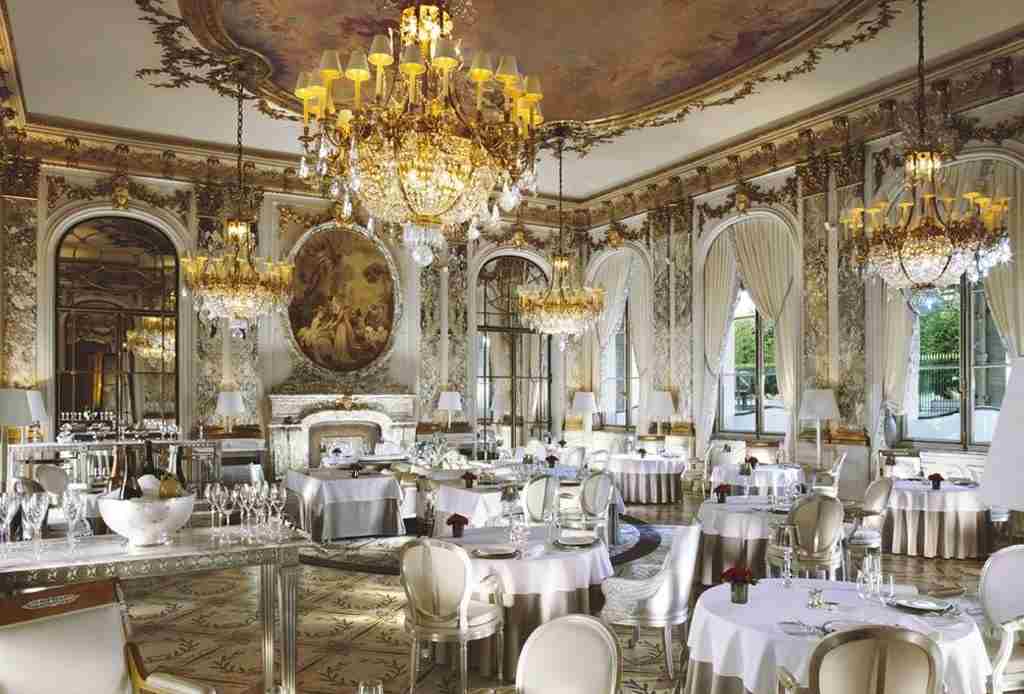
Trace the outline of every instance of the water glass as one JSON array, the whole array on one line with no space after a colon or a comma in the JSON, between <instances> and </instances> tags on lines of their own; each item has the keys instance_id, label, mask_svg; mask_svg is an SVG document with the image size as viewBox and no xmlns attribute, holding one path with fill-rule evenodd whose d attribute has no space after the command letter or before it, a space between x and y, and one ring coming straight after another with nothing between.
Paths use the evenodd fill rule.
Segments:
<instances>
[{"instance_id":1,"label":"water glass","mask_svg":"<svg viewBox=\"0 0 1024 694\"><path fill-rule=\"evenodd\" d=\"M792 555L793 551L791 547L785 547L783 550L783 561L782 572L783 584L785 588L790 588L793 582L792 563Z\"/></svg>"},{"instance_id":2,"label":"water glass","mask_svg":"<svg viewBox=\"0 0 1024 694\"><path fill-rule=\"evenodd\" d=\"M381 680L375 679L373 680L359 681L357 694L384 694L383 684Z\"/></svg>"},{"instance_id":3,"label":"water glass","mask_svg":"<svg viewBox=\"0 0 1024 694\"><path fill-rule=\"evenodd\" d=\"M76 490L67 490L63 493L61 501L67 528L67 540L70 547L73 551L77 540L78 532L78 524L84 517L85 505L85 501L80 491Z\"/></svg>"},{"instance_id":4,"label":"water glass","mask_svg":"<svg viewBox=\"0 0 1024 694\"><path fill-rule=\"evenodd\" d=\"M881 585L881 597L884 602L891 602L895 597L895 579L894 575L890 573L885 578Z\"/></svg>"},{"instance_id":5,"label":"water glass","mask_svg":"<svg viewBox=\"0 0 1024 694\"><path fill-rule=\"evenodd\" d=\"M856 582L858 597L863 600L867 600L870 596L871 592L871 579L869 575L865 570L858 571Z\"/></svg>"},{"instance_id":6,"label":"water glass","mask_svg":"<svg viewBox=\"0 0 1024 694\"><path fill-rule=\"evenodd\" d=\"M30 531L36 560L42 559L42 528L49 506L50 498L47 492L37 492L25 496L22 502L23 518L25 522L25 533Z\"/></svg>"},{"instance_id":7,"label":"water glass","mask_svg":"<svg viewBox=\"0 0 1024 694\"><path fill-rule=\"evenodd\" d=\"M10 525L13 519L20 507L21 501L21 496L14 493L0 493L0 555L6 556L9 550L10 536Z\"/></svg>"}]
</instances>

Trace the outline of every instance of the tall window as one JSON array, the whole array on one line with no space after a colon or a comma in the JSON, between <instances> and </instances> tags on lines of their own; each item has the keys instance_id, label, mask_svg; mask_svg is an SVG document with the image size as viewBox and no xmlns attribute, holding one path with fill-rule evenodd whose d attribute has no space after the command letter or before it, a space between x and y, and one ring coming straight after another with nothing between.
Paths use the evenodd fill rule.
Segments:
<instances>
[{"instance_id":1,"label":"tall window","mask_svg":"<svg viewBox=\"0 0 1024 694\"><path fill-rule=\"evenodd\" d=\"M723 353L717 424L717 431L752 435L785 435L787 417L776 377L774 322L760 315L748 293L741 290L739 298L728 333Z\"/></svg>"},{"instance_id":2,"label":"tall window","mask_svg":"<svg viewBox=\"0 0 1024 694\"><path fill-rule=\"evenodd\" d=\"M601 363L601 382L600 401L605 425L620 426L634 426L636 422L639 390L639 374L630 337L629 322L629 304L627 300L622 319L616 333L611 336L608 348L600 355Z\"/></svg>"},{"instance_id":3,"label":"tall window","mask_svg":"<svg viewBox=\"0 0 1024 694\"><path fill-rule=\"evenodd\" d=\"M916 384L912 383L903 423L904 438L917 441L950 443L963 446L986 445L991 442L1009 374L1007 352L990 313L983 283L970 284L964 277L959 285L942 290L937 300L919 310L918 322L919 340L917 359L919 363Z\"/></svg>"}]
</instances>

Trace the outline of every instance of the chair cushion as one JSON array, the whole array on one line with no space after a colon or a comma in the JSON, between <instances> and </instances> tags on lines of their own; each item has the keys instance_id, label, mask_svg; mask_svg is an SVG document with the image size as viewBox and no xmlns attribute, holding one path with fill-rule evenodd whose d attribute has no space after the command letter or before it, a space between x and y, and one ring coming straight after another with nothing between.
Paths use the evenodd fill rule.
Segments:
<instances>
[{"instance_id":1,"label":"chair cushion","mask_svg":"<svg viewBox=\"0 0 1024 694\"><path fill-rule=\"evenodd\" d=\"M146 688L161 694L216 694L215 688L166 673L153 673L145 680Z\"/></svg>"},{"instance_id":2,"label":"chair cushion","mask_svg":"<svg viewBox=\"0 0 1024 694\"><path fill-rule=\"evenodd\" d=\"M478 627L499 619L504 615L500 606L481 601L470 600L468 606L467 622L469 627ZM457 629L458 625L457 621L434 622L427 620L416 623L416 626L423 627L451 629Z\"/></svg>"}]
</instances>

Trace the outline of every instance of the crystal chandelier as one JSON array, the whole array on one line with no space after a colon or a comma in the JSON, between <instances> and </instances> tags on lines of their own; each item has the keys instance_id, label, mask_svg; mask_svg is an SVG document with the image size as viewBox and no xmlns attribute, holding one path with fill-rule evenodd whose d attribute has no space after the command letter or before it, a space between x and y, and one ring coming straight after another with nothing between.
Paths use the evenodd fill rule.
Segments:
<instances>
[{"instance_id":1,"label":"crystal chandelier","mask_svg":"<svg viewBox=\"0 0 1024 694\"><path fill-rule=\"evenodd\" d=\"M564 138L559 140L557 151L559 164L559 250L552 260L552 276L547 287L524 286L518 289L518 310L524 324L540 333L559 336L559 349L564 351L568 340L582 335L594 325L604 308L604 289L581 286L574 270L575 262L564 250L563 175Z\"/></svg>"},{"instance_id":2,"label":"crystal chandelier","mask_svg":"<svg viewBox=\"0 0 1024 694\"><path fill-rule=\"evenodd\" d=\"M924 45L924 0L916 0L918 12L918 46L917 91L912 114L901 116L904 170L904 183L892 215L888 202L883 200L870 207L854 206L841 220L854 242L856 261L865 272L879 276L890 286L913 294L931 294L936 289L957 283L964 272L972 282L987 275L992 268L1011 259L1006 220L1010 198L997 195L990 184L982 182L959 201L942 189L941 165L953 158L958 148L955 132L944 121L943 115L929 115L925 97Z\"/></svg>"},{"instance_id":3,"label":"crystal chandelier","mask_svg":"<svg viewBox=\"0 0 1024 694\"><path fill-rule=\"evenodd\" d=\"M141 320L141 325L137 328L131 328L126 331L126 347L138 357L144 360L158 362L171 362L175 359L176 351L176 343L174 319L169 317L144 316Z\"/></svg>"},{"instance_id":4,"label":"crystal chandelier","mask_svg":"<svg viewBox=\"0 0 1024 694\"><path fill-rule=\"evenodd\" d=\"M186 292L191 292L196 310L207 320L227 320L232 334L239 338L245 335L252 321L286 307L291 299L294 264L256 257L256 238L253 228L262 191L245 185L243 161L243 116L244 94L240 75L237 96L237 179L235 188L231 192L234 202L234 211L226 218L220 241L222 247L219 255L189 255L181 261Z\"/></svg>"},{"instance_id":5,"label":"crystal chandelier","mask_svg":"<svg viewBox=\"0 0 1024 694\"><path fill-rule=\"evenodd\" d=\"M522 191L535 187L535 129L542 121L540 102L544 97L537 77L520 75L515 56L501 56L496 69L491 54L479 50L468 63L462 56L461 41L453 38L454 18L465 18L472 8L465 2L401 2L398 34L375 35L368 52L353 50L344 69L337 50L323 50L319 68L300 74L295 93L303 104L304 124L299 176L317 182L325 195L350 205L353 195L372 218L428 233L407 233L422 265L438 242L466 236L461 227L469 221L472 235L480 222L497 213L488 207L492 192L498 190L497 203L507 212L519 205Z\"/></svg>"}]
</instances>

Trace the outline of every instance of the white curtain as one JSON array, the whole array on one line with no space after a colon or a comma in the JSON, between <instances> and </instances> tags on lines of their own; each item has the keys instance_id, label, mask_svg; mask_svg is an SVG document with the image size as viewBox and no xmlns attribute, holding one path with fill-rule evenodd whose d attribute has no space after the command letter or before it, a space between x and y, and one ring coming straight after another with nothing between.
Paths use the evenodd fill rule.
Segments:
<instances>
[{"instance_id":1,"label":"white curtain","mask_svg":"<svg viewBox=\"0 0 1024 694\"><path fill-rule=\"evenodd\" d=\"M507 333L492 332L483 334L488 338L491 381L493 390L490 406L496 401L505 403L506 407L510 408L512 403L511 394L511 347L510 343L513 336ZM504 413L496 412L495 416L499 419L505 414L513 414L510 412Z\"/></svg>"},{"instance_id":2,"label":"white curtain","mask_svg":"<svg viewBox=\"0 0 1024 694\"><path fill-rule=\"evenodd\" d=\"M637 401L638 414L635 431L645 435L649 429L649 418L647 412L655 366L655 340L653 314L653 278L637 263L631 273L631 281L629 291L629 328L634 357L639 378L639 391Z\"/></svg>"},{"instance_id":3,"label":"white curtain","mask_svg":"<svg viewBox=\"0 0 1024 694\"><path fill-rule=\"evenodd\" d=\"M632 253L627 251L621 251L613 254L604 260L598 268L591 286L605 290L605 306L594 327L594 339L591 343L592 352L591 365L591 380L592 392L601 393L601 367L602 357L610 347L610 342L622 321L626 304L631 273L634 257ZM603 411L614 410L614 403L599 402L599 409Z\"/></svg>"},{"instance_id":4,"label":"white curtain","mask_svg":"<svg viewBox=\"0 0 1024 694\"><path fill-rule=\"evenodd\" d=\"M786 228L777 220L766 217L752 217L733 226L737 260L745 286L759 313L775 322L775 359L778 388L787 416L796 406L796 350L797 334L793 327L794 277L792 263L795 253ZM786 416L786 444L788 448L791 433L790 417Z\"/></svg>"},{"instance_id":5,"label":"white curtain","mask_svg":"<svg viewBox=\"0 0 1024 694\"><path fill-rule=\"evenodd\" d=\"M880 440L887 411L899 416L905 413L908 407L916 403L916 397L907 398L910 390L916 395L917 372L915 366L919 360L919 348L914 352L918 321L902 292L884 286L882 338L882 367L881 371L882 403L875 426L876 440Z\"/></svg>"},{"instance_id":6,"label":"white curtain","mask_svg":"<svg viewBox=\"0 0 1024 694\"><path fill-rule=\"evenodd\" d=\"M706 260L704 270L704 374L701 407L698 418L697 455L703 455L710 440L718 404L719 376L721 371L722 353L734 311L739 289L736 255L730 231L726 231L715 240Z\"/></svg>"}]
</instances>

